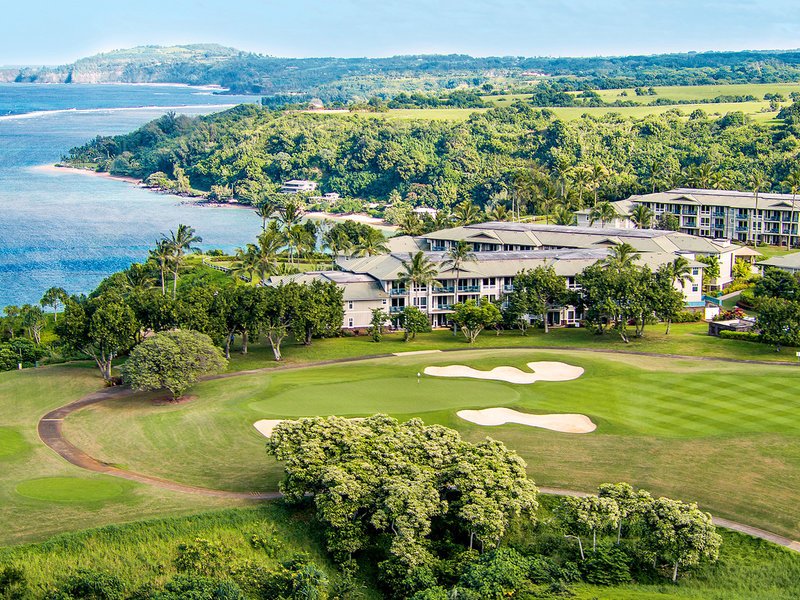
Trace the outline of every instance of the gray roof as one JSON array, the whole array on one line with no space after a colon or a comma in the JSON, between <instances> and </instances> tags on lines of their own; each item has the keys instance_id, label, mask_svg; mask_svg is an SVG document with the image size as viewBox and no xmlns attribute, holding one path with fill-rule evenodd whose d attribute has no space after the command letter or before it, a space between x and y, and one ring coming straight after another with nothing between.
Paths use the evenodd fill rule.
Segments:
<instances>
[{"instance_id":1,"label":"gray roof","mask_svg":"<svg viewBox=\"0 0 800 600\"><path fill-rule=\"evenodd\" d=\"M685 188L677 188L672 190L650 194L632 196L627 200L635 203L642 202L673 203L692 205L701 205L720 206L736 208L755 208L755 198L753 191L720 190ZM759 196L759 209L792 209L792 194L786 194L762 192ZM799 203L796 208L800 208Z\"/></svg>"},{"instance_id":2,"label":"gray roof","mask_svg":"<svg viewBox=\"0 0 800 600\"><path fill-rule=\"evenodd\" d=\"M563 276L573 276L581 272L587 267L608 256L609 250L604 247L589 248L546 250L536 250L512 252L475 252L475 261L465 262L460 270L460 278L511 277L523 270L533 269L539 266L553 266L557 274ZM336 262L343 269L356 273L367 274L379 281L391 281L399 279L403 262L409 261L410 255L406 253L392 253L378 256L352 259L341 257ZM641 254L640 263L656 270L660 265L672 262L677 256L672 252L646 252ZM440 268L447 259L446 252L425 252L424 256ZM439 279L455 279L456 273L451 269L439 271ZM703 268L704 264L690 259L689 266Z\"/></svg>"},{"instance_id":3,"label":"gray roof","mask_svg":"<svg viewBox=\"0 0 800 600\"><path fill-rule=\"evenodd\" d=\"M366 274L343 271L314 271L295 274L278 276L273 274L265 285L276 286L291 282L302 284L314 281L334 282L343 288L343 297L344 301L353 300L370 300L388 298L389 296L374 278Z\"/></svg>"},{"instance_id":4,"label":"gray roof","mask_svg":"<svg viewBox=\"0 0 800 600\"><path fill-rule=\"evenodd\" d=\"M779 268L800 269L800 252L795 252L787 255L773 257L756 263L758 267L765 266L769 266Z\"/></svg>"},{"instance_id":5,"label":"gray roof","mask_svg":"<svg viewBox=\"0 0 800 600\"><path fill-rule=\"evenodd\" d=\"M685 251L706 254L717 254L735 250L738 246L673 231L650 229L603 228L551 225L532 223L488 222L434 232L420 236L430 240L446 240L457 241L462 240L473 243L483 242L508 245L526 245L535 247L582 248L616 245L627 242L640 252L672 252Z\"/></svg>"}]
</instances>

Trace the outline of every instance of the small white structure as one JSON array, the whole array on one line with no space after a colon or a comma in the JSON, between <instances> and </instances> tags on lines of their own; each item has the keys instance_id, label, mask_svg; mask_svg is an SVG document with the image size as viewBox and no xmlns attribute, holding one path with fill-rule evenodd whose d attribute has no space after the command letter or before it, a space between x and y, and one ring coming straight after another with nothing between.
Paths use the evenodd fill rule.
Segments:
<instances>
[{"instance_id":1,"label":"small white structure","mask_svg":"<svg viewBox=\"0 0 800 600\"><path fill-rule=\"evenodd\" d=\"M325 203L331 205L336 204L340 198L339 194L335 192L330 192L320 195L322 196L314 196L309 199L312 203Z\"/></svg>"},{"instance_id":2,"label":"small white structure","mask_svg":"<svg viewBox=\"0 0 800 600\"><path fill-rule=\"evenodd\" d=\"M311 192L316 191L319 183L308 180L289 180L283 184L281 191L284 194L293 194Z\"/></svg>"},{"instance_id":3,"label":"small white structure","mask_svg":"<svg viewBox=\"0 0 800 600\"><path fill-rule=\"evenodd\" d=\"M433 208L427 207L417 207L412 210L412 213L416 214L418 217L422 217L423 215L427 215L431 217L431 218L435 218L438 213L438 210Z\"/></svg>"}]
</instances>

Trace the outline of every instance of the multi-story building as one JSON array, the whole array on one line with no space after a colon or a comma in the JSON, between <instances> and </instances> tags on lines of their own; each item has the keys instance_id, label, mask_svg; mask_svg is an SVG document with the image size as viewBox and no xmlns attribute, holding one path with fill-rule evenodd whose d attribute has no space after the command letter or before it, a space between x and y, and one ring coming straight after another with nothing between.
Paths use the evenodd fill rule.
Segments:
<instances>
[{"instance_id":1,"label":"multi-story building","mask_svg":"<svg viewBox=\"0 0 800 600\"><path fill-rule=\"evenodd\" d=\"M289 180L284 183L281 190L281 193L286 194L293 194L311 192L316 191L319 183L308 180Z\"/></svg>"},{"instance_id":2,"label":"multi-story building","mask_svg":"<svg viewBox=\"0 0 800 600\"><path fill-rule=\"evenodd\" d=\"M413 238L406 236L389 239L389 253L367 257L337 257L336 263L340 271L317 272L270 278L269 285L276 285L291 280L302 282L317 279L336 282L344 291L344 328L369 327L372 308L382 308L391 316L398 315L407 306L416 306L428 315L433 326L448 326L453 304L468 300L499 299L513 291L513 277L521 271L550 265L564 278L569 289L578 290L576 278L585 268L607 257L612 246L627 242L640 252L639 263L656 270L659 266L673 262L677 256L685 256L691 269L689 281L677 287L683 291L687 309L703 310L708 304L703 295L703 269L707 266L695 259L698 254L727 256L739 248L730 244L725 245L675 232L598 229L586 230L572 227L544 226L503 222L458 227ZM402 282L403 263L419 250L439 269L434 285L407 289ZM549 325L578 325L583 316L579 308L572 306L552 306L546 311ZM465 261L458 272L448 264L448 249L462 239L473 246L474 261Z\"/></svg>"},{"instance_id":3,"label":"multi-story building","mask_svg":"<svg viewBox=\"0 0 800 600\"><path fill-rule=\"evenodd\" d=\"M626 200L611 204L629 212L632 206L643 205L652 210L656 218L665 213L671 213L677 217L681 232L706 238L723 239L749 243L761 243L794 246L798 244L798 225L800 217L800 205L791 194L759 193L757 205L754 192L739 191L679 188L669 191L632 196Z\"/></svg>"},{"instance_id":4,"label":"multi-story building","mask_svg":"<svg viewBox=\"0 0 800 600\"><path fill-rule=\"evenodd\" d=\"M460 241L468 242L476 252L500 252L555 249L609 247L626 242L642 253L667 253L690 256L716 256L720 263L720 276L714 281L707 282L711 288L722 289L733 281L732 268L737 257L751 259L753 254L758 253L725 240L709 240L685 233L659 230L562 226L524 223L490 222L448 229L427 234L420 237L428 242L430 251L446 251Z\"/></svg>"}]
</instances>

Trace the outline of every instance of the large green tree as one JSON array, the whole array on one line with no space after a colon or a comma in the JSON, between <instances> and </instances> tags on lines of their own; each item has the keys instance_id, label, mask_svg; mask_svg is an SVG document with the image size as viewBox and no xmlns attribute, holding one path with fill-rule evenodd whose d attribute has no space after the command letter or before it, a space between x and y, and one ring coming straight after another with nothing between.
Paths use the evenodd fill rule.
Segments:
<instances>
[{"instance_id":1,"label":"large green tree","mask_svg":"<svg viewBox=\"0 0 800 600\"><path fill-rule=\"evenodd\" d=\"M188 388L196 382L198 378L224 370L227 365L227 361L208 336L195 331L185 330L171 330L157 333L147 338L133 349L122 370L123 380L135 390L144 391L165 389L170 391L173 401L179 399Z\"/></svg>"}]
</instances>

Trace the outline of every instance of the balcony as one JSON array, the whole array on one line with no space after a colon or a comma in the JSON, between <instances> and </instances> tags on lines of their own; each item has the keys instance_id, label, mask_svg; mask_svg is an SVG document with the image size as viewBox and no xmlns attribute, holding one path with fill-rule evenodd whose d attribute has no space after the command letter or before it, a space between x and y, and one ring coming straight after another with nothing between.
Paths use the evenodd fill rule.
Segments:
<instances>
[{"instance_id":1,"label":"balcony","mask_svg":"<svg viewBox=\"0 0 800 600\"><path fill-rule=\"evenodd\" d=\"M404 288L392 288L390 291L390 295L395 296L406 295L408 291Z\"/></svg>"},{"instance_id":2,"label":"balcony","mask_svg":"<svg viewBox=\"0 0 800 600\"><path fill-rule=\"evenodd\" d=\"M480 286L476 285L472 285L470 286L459 286L458 288L458 292L461 293L479 292L480 290Z\"/></svg>"},{"instance_id":3,"label":"balcony","mask_svg":"<svg viewBox=\"0 0 800 600\"><path fill-rule=\"evenodd\" d=\"M438 304L433 307L433 310L440 311L447 311L452 310L452 304Z\"/></svg>"},{"instance_id":4,"label":"balcony","mask_svg":"<svg viewBox=\"0 0 800 600\"><path fill-rule=\"evenodd\" d=\"M503 285L503 292L508 293L510 293L514 291L514 286L512 285Z\"/></svg>"},{"instance_id":5,"label":"balcony","mask_svg":"<svg viewBox=\"0 0 800 600\"><path fill-rule=\"evenodd\" d=\"M431 245L431 251L438 252L442 252L446 251L446 247L445 246L437 245Z\"/></svg>"},{"instance_id":6,"label":"balcony","mask_svg":"<svg viewBox=\"0 0 800 600\"><path fill-rule=\"evenodd\" d=\"M748 227L744 226L737 226L736 228L736 232L746 232L748 231Z\"/></svg>"},{"instance_id":7,"label":"balcony","mask_svg":"<svg viewBox=\"0 0 800 600\"><path fill-rule=\"evenodd\" d=\"M687 215L697 215L697 208L684 208L682 214Z\"/></svg>"},{"instance_id":8,"label":"balcony","mask_svg":"<svg viewBox=\"0 0 800 600\"><path fill-rule=\"evenodd\" d=\"M749 218L748 214L744 213L737 213L735 217L738 220L748 220Z\"/></svg>"},{"instance_id":9,"label":"balcony","mask_svg":"<svg viewBox=\"0 0 800 600\"><path fill-rule=\"evenodd\" d=\"M454 286L441 286L439 287L434 287L432 291L433 294L453 294L455 289Z\"/></svg>"},{"instance_id":10,"label":"balcony","mask_svg":"<svg viewBox=\"0 0 800 600\"><path fill-rule=\"evenodd\" d=\"M780 216L769 216L764 218L764 220L770 222L777 222L781 221Z\"/></svg>"},{"instance_id":11,"label":"balcony","mask_svg":"<svg viewBox=\"0 0 800 600\"><path fill-rule=\"evenodd\" d=\"M391 306L389 312L391 314L397 314L403 312L403 311L405 307L403 306Z\"/></svg>"},{"instance_id":12,"label":"balcony","mask_svg":"<svg viewBox=\"0 0 800 600\"><path fill-rule=\"evenodd\" d=\"M715 210L710 214L714 217L723 217L725 216L725 212L721 210Z\"/></svg>"}]
</instances>

